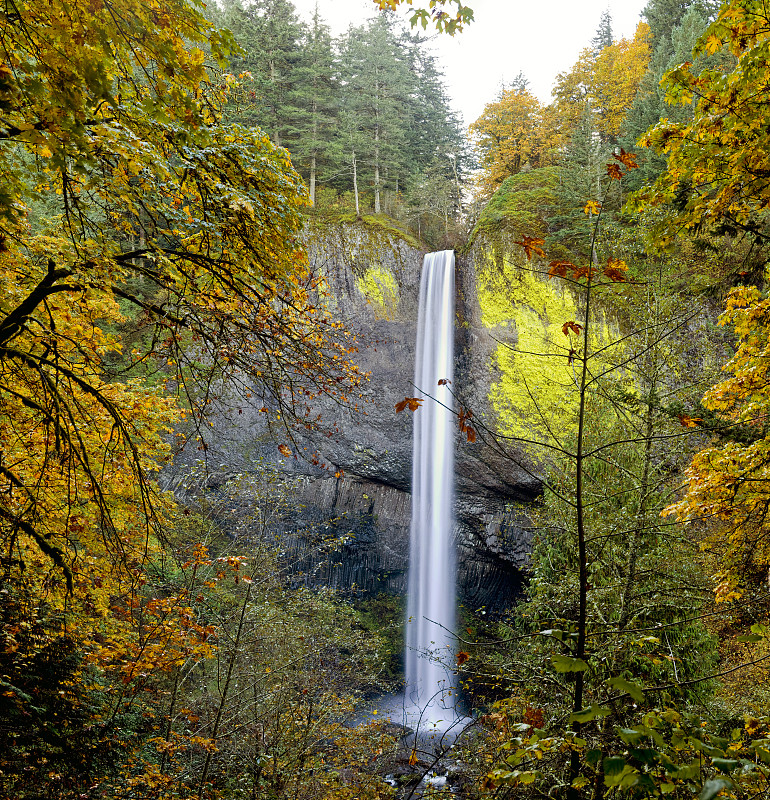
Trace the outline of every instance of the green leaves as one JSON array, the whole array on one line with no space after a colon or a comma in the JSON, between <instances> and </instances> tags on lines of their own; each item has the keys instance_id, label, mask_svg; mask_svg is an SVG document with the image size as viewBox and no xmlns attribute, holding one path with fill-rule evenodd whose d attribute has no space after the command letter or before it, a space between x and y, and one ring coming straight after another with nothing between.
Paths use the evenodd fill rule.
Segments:
<instances>
[{"instance_id":1,"label":"green leaves","mask_svg":"<svg viewBox=\"0 0 770 800\"><path fill-rule=\"evenodd\" d=\"M722 778L718 778L709 780L705 783L702 790L699 795L699 800L712 800L724 789L732 788L732 781Z\"/></svg>"},{"instance_id":2,"label":"green leaves","mask_svg":"<svg viewBox=\"0 0 770 800\"><path fill-rule=\"evenodd\" d=\"M551 657L551 662L555 671L559 673L564 673L583 672L589 669L588 663L583 660L562 655L556 654Z\"/></svg>"},{"instance_id":3,"label":"green leaves","mask_svg":"<svg viewBox=\"0 0 770 800\"><path fill-rule=\"evenodd\" d=\"M644 702L644 693L641 687L636 683L627 680L621 677L615 677L606 682L609 687L617 689L629 695L638 703Z\"/></svg>"},{"instance_id":4,"label":"green leaves","mask_svg":"<svg viewBox=\"0 0 770 800\"><path fill-rule=\"evenodd\" d=\"M594 703L589 708L573 713L569 715L569 722L573 722L586 723L594 720L598 718L602 718L607 716L611 713L611 709L607 707L602 707Z\"/></svg>"}]
</instances>

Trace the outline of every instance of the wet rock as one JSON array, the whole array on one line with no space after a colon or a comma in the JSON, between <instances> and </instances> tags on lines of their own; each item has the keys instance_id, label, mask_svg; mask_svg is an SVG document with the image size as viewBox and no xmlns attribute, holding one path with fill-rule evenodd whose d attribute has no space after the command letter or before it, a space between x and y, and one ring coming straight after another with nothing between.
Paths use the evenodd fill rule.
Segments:
<instances>
[{"instance_id":1,"label":"wet rock","mask_svg":"<svg viewBox=\"0 0 770 800\"><path fill-rule=\"evenodd\" d=\"M282 458L264 426L263 418L243 397L221 404L208 435L206 458L220 478L209 478L209 491L227 475L274 467L296 482L296 507L278 524L285 536L286 561L297 565L299 579L348 591L405 593L409 543L413 413L395 413L396 402L418 393L413 384L417 312L422 253L399 241L391 246L368 247L359 234L341 232L313 244L311 256L327 273L337 316L360 336L359 365L372 376L364 391L367 401L364 413L357 416L330 403L317 408L326 426L336 431L332 437L308 435L298 440L299 448L320 452L322 461L345 474L340 479L302 459ZM471 445L458 432L456 442L456 492L454 536L458 555L458 583L460 598L469 608L494 614L508 607L520 590L531 546L531 533L525 507L542 491L534 469L521 452L507 458L480 442ZM455 385L476 418L493 419L488 400L492 378L491 355L496 344L481 323L471 263L457 260L458 292ZM390 275L396 285L386 309L365 294L371 269L376 275ZM177 463L177 477L184 474L199 455L192 447ZM169 472L166 483L173 486L175 478ZM339 545L324 549L323 542Z\"/></svg>"}]
</instances>

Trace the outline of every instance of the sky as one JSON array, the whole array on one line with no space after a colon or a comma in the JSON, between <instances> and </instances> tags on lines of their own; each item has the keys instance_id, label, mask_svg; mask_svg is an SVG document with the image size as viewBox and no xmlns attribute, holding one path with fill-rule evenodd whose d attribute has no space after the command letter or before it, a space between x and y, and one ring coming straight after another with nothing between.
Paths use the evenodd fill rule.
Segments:
<instances>
[{"instance_id":1,"label":"sky","mask_svg":"<svg viewBox=\"0 0 770 800\"><path fill-rule=\"evenodd\" d=\"M443 70L452 107L460 113L466 125L478 118L487 103L494 101L502 82L509 82L521 72L529 79L529 90L544 103L551 102L551 90L556 75L569 69L577 60L581 50L589 45L596 32L603 12L608 9L612 18L614 38L632 38L647 0L466 0L474 10L475 20L463 33L454 36L436 35L428 45L436 55ZM317 2L321 16L331 28L333 36L339 36L352 24L359 25L377 11L371 0L292 0L300 15L308 21Z\"/></svg>"}]
</instances>

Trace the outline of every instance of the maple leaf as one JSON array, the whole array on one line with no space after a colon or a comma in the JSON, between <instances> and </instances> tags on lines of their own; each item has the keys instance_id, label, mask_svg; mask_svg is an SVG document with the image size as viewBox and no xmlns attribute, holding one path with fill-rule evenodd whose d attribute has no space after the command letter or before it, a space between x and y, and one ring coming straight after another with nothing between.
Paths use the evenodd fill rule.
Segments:
<instances>
[{"instance_id":1,"label":"maple leaf","mask_svg":"<svg viewBox=\"0 0 770 800\"><path fill-rule=\"evenodd\" d=\"M556 260L549 263L550 268L548 273L549 277L565 277L568 271L575 269L575 265L568 261Z\"/></svg>"},{"instance_id":2,"label":"maple leaf","mask_svg":"<svg viewBox=\"0 0 770 800\"><path fill-rule=\"evenodd\" d=\"M395 404L395 409L396 413L400 413L408 407L410 411L416 411L423 401L423 398L410 397L406 397L402 400Z\"/></svg>"},{"instance_id":3,"label":"maple leaf","mask_svg":"<svg viewBox=\"0 0 770 800\"><path fill-rule=\"evenodd\" d=\"M409 760L409 766L413 766L417 765L418 761L418 757L415 749L413 749L410 755Z\"/></svg>"},{"instance_id":4,"label":"maple leaf","mask_svg":"<svg viewBox=\"0 0 770 800\"><path fill-rule=\"evenodd\" d=\"M614 154L614 158L621 162L627 169L634 169L638 168L637 159L636 155L626 152L621 146L619 153Z\"/></svg>"},{"instance_id":5,"label":"maple leaf","mask_svg":"<svg viewBox=\"0 0 770 800\"><path fill-rule=\"evenodd\" d=\"M522 246L525 251L528 260L530 261L533 253L541 257L545 257L545 253L542 248L545 240L524 235L521 241L515 241L514 243Z\"/></svg>"},{"instance_id":6,"label":"maple leaf","mask_svg":"<svg viewBox=\"0 0 770 800\"><path fill-rule=\"evenodd\" d=\"M626 280L625 272L628 268L626 263L619 259L609 258L606 266L603 271L604 276L615 282L621 282Z\"/></svg>"},{"instance_id":7,"label":"maple leaf","mask_svg":"<svg viewBox=\"0 0 770 800\"><path fill-rule=\"evenodd\" d=\"M438 382L438 386L443 386L449 384L451 384L451 381L447 379L440 379Z\"/></svg>"},{"instance_id":8,"label":"maple leaf","mask_svg":"<svg viewBox=\"0 0 770 800\"><path fill-rule=\"evenodd\" d=\"M598 215L601 208L601 204L597 201L591 200L586 203L583 210L586 215L594 214Z\"/></svg>"},{"instance_id":9,"label":"maple leaf","mask_svg":"<svg viewBox=\"0 0 770 800\"><path fill-rule=\"evenodd\" d=\"M564 323L562 329L563 333L566 337L570 335L570 331L574 333L575 335L579 335L583 327L572 321L568 321Z\"/></svg>"},{"instance_id":10,"label":"maple leaf","mask_svg":"<svg viewBox=\"0 0 770 800\"><path fill-rule=\"evenodd\" d=\"M621 180L623 176L623 172L620 166L617 164L611 162L606 165L606 170L607 174L611 179L616 180Z\"/></svg>"},{"instance_id":11,"label":"maple leaf","mask_svg":"<svg viewBox=\"0 0 770 800\"><path fill-rule=\"evenodd\" d=\"M457 666L460 666L468 661L470 657L469 653L463 651L459 651L456 655Z\"/></svg>"},{"instance_id":12,"label":"maple leaf","mask_svg":"<svg viewBox=\"0 0 770 800\"><path fill-rule=\"evenodd\" d=\"M679 414L678 418L684 427L693 428L698 427L698 424L702 422L702 418L692 418L684 414Z\"/></svg>"},{"instance_id":13,"label":"maple leaf","mask_svg":"<svg viewBox=\"0 0 770 800\"><path fill-rule=\"evenodd\" d=\"M577 281L583 278L592 278L594 274L594 269L586 265L581 267L574 267L573 279Z\"/></svg>"},{"instance_id":14,"label":"maple leaf","mask_svg":"<svg viewBox=\"0 0 770 800\"><path fill-rule=\"evenodd\" d=\"M475 429L469 424L469 420L471 420L473 415L471 410L461 408L458 414L459 426L460 431L465 434L468 442L473 444L477 439L477 434Z\"/></svg>"},{"instance_id":15,"label":"maple leaf","mask_svg":"<svg viewBox=\"0 0 770 800\"><path fill-rule=\"evenodd\" d=\"M291 457L292 453L289 447L285 444L280 444L278 447L279 452L286 457Z\"/></svg>"}]
</instances>

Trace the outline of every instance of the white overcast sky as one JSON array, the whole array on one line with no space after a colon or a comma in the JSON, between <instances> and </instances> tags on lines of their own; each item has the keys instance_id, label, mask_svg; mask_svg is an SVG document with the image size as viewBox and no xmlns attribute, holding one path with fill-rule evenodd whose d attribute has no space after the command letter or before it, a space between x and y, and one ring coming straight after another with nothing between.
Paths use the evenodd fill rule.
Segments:
<instances>
[{"instance_id":1,"label":"white overcast sky","mask_svg":"<svg viewBox=\"0 0 770 800\"><path fill-rule=\"evenodd\" d=\"M481 113L486 103L493 101L502 81L510 82L521 70L530 81L530 90L543 102L548 103L555 76L573 65L584 47L588 46L596 31L603 11L608 10L612 17L614 38L632 38L647 0L466 0L474 10L475 20L463 33L454 36L436 36L430 44L443 69L452 106L462 114L466 124L473 122ZM371 0L292 0L301 16L309 20L317 1L321 15L330 26L334 36L339 36L352 24L359 25L377 11Z\"/></svg>"}]
</instances>

